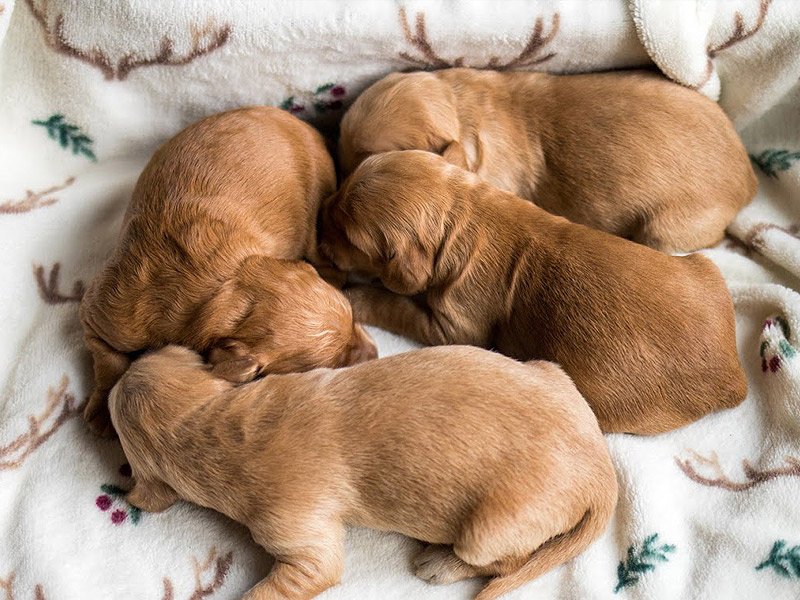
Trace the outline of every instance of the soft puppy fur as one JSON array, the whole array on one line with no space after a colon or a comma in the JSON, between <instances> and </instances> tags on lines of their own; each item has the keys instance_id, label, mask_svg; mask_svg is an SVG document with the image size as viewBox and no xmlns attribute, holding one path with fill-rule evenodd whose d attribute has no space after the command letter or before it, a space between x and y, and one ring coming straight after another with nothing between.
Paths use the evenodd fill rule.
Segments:
<instances>
[{"instance_id":1,"label":"soft puppy fur","mask_svg":"<svg viewBox=\"0 0 800 600\"><path fill-rule=\"evenodd\" d=\"M428 344L471 344L496 350L518 359L545 359L561 365L593 408L603 431L655 434L685 425L716 409L734 407L744 400L748 386L737 355L733 306L724 282L715 265L699 254L676 258L555 216L448 163L443 157L425 151L401 151L374 155L363 162L321 210L320 248L340 269L380 278L386 289L358 285L348 291L357 319Z\"/></svg>"},{"instance_id":2,"label":"soft puppy fur","mask_svg":"<svg viewBox=\"0 0 800 600\"><path fill-rule=\"evenodd\" d=\"M94 363L95 387L84 414L92 430L110 434L106 395L138 352L172 343L181 343L206 353L219 374L235 381L246 381L264 372L292 372L322 366L342 366L376 357L376 348L363 329L354 323L351 309L343 294L322 280L311 265L300 259L316 260L316 217L321 200L335 190L335 170L321 136L310 126L283 111L268 107L252 107L214 115L191 125L158 149L140 176L127 211L117 247L83 298L80 315Z\"/></svg>"},{"instance_id":3,"label":"soft puppy fur","mask_svg":"<svg viewBox=\"0 0 800 600\"><path fill-rule=\"evenodd\" d=\"M274 375L237 387L212 375L199 355L186 348L169 346L136 360L111 392L111 416L136 481L126 499L145 511L162 511L179 498L216 510L249 527L254 539L277 559L270 573L244 596L248 600L311 598L341 580L345 523L394 531L431 543L415 560L417 575L433 583L446 583L473 576L495 576L477 597L490 600L576 556L604 531L617 501L617 483L608 450L591 410L561 368L549 362L519 363L495 353L466 346L427 348L339 370L320 369L298 374Z\"/></svg>"},{"instance_id":4,"label":"soft puppy fur","mask_svg":"<svg viewBox=\"0 0 800 600\"><path fill-rule=\"evenodd\" d=\"M340 162L345 173L351 172L366 156L384 151L417 149L440 153L450 162L467 169L496 186L531 201L551 213L665 251L689 251L718 244L733 216L754 197L758 185L746 152L729 119L716 103L653 72L640 71L560 76L526 72L496 72L459 68L427 73L391 74L364 91L343 118L339 148Z\"/></svg>"}]
</instances>

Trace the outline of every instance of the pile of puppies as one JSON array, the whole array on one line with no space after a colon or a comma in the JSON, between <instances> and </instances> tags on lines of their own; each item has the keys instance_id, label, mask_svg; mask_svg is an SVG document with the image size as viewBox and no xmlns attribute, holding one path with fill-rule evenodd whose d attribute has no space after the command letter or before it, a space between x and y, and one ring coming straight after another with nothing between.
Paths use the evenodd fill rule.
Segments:
<instances>
[{"instance_id":1,"label":"pile of puppies","mask_svg":"<svg viewBox=\"0 0 800 600\"><path fill-rule=\"evenodd\" d=\"M248 526L255 540L277 559L269 575L246 594L247 600L311 598L340 580L345 523L397 531L428 543L415 560L416 574L433 584L491 575L479 599L497 597L579 554L604 531L617 503L617 482L602 431L655 435L743 402L748 387L737 357L732 303L717 267L700 255L670 256L659 251L688 251L714 244L738 210L752 198L757 184L742 144L717 104L654 74L639 72L565 76L452 69L438 72L389 75L359 97L343 119L338 154L345 179L337 192L335 168L321 136L308 125L274 107L245 108L211 116L187 128L157 151L138 180L115 253L88 289L80 313L94 361L95 387L86 410L87 423L97 433L118 433L136 482L127 499L142 510L163 511L179 498L212 508ZM375 346L358 322L376 325L435 347L378 360ZM349 272L368 284L346 285Z\"/></svg>"}]
</instances>

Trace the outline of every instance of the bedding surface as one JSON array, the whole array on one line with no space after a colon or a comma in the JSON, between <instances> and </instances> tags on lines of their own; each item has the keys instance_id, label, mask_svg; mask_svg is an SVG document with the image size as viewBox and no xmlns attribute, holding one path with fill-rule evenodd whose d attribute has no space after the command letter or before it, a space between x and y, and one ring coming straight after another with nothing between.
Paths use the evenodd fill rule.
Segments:
<instances>
[{"instance_id":1,"label":"bedding surface","mask_svg":"<svg viewBox=\"0 0 800 600\"><path fill-rule=\"evenodd\" d=\"M343 111L364 88L391 71L463 66L544 70L560 73L650 66L720 102L742 135L760 178L759 195L737 217L722 245L703 252L721 268L735 302L739 356L751 389L743 405L658 437L608 436L620 484L619 510L604 536L576 560L509 594L508 599L797 598L800 589L800 187L800 5L790 0L670 1L374 1L235 2L231 0L130 0L73 2L69 0L0 0L0 539L0 598L45 600L140 599L166 600L235 599L267 573L271 561L243 528L214 513L182 502L161 514L141 513L124 502L131 476L118 442L91 436L79 413L91 386L91 360L83 344L77 308L85 286L112 250L135 179L156 147L195 119L233 107L256 104L277 105L333 134ZM479 580L437 588L414 578L410 562L420 543L396 534L350 529L344 580L321 599L471 599ZM410 342L373 329L382 356L412 348Z\"/></svg>"}]
</instances>

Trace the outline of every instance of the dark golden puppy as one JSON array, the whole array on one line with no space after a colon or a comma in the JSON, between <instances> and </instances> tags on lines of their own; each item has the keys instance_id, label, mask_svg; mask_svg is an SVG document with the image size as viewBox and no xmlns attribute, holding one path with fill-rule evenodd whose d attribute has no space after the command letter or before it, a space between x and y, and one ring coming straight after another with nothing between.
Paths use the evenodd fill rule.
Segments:
<instances>
[{"instance_id":1,"label":"dark golden puppy","mask_svg":"<svg viewBox=\"0 0 800 600\"><path fill-rule=\"evenodd\" d=\"M111 392L111 416L136 481L127 501L143 510L162 511L179 498L216 510L248 526L256 542L277 558L270 574L245 595L246 600L297 600L310 598L339 582L344 562L344 525L353 524L398 532L431 543L415 560L417 576L435 584L482 575L495 576L477 597L490 600L578 555L604 531L617 503L617 484L609 453L594 416L570 380L558 366L548 362L519 363L495 353L468 347L427 348L335 371L320 369L305 373L275 375L238 387L214 377L195 352L173 345L136 360Z\"/></svg>"},{"instance_id":2,"label":"dark golden puppy","mask_svg":"<svg viewBox=\"0 0 800 600\"><path fill-rule=\"evenodd\" d=\"M737 356L733 307L725 284L715 265L700 255L673 257L550 214L532 204L488 184L432 153L417 150L378 154L364 161L322 209L320 248L340 269L379 277L388 290L371 287L356 287L348 290L356 318L428 344L470 344L498 350L514 358L551 360L563 366L594 410L603 431L654 434L681 427L714 410L738 405L746 396L747 384Z\"/></svg>"},{"instance_id":3,"label":"dark golden puppy","mask_svg":"<svg viewBox=\"0 0 800 600\"><path fill-rule=\"evenodd\" d=\"M665 251L687 251L718 244L734 215L755 196L757 182L745 150L730 121L718 105L702 95L648 71L558 76L527 72L496 72L459 68L426 73L392 74L372 86L357 99L342 121L339 151L342 169L349 174L364 157L384 151L419 149L439 153L452 163L472 171L486 181L533 202L550 213Z\"/></svg>"},{"instance_id":4,"label":"dark golden puppy","mask_svg":"<svg viewBox=\"0 0 800 600\"><path fill-rule=\"evenodd\" d=\"M343 366L376 356L376 349L364 330L353 322L352 311L343 294L325 282L303 258L316 259L316 218L320 201L335 190L334 167L320 135L308 125L276 108L252 107L211 116L185 129L156 152L137 182L114 254L88 288L80 309L86 341L94 360L95 386L84 415L97 433L110 433L106 394L130 364L131 354L177 342L207 353L219 374L235 381L246 381L264 372L290 372L322 366Z\"/></svg>"}]
</instances>

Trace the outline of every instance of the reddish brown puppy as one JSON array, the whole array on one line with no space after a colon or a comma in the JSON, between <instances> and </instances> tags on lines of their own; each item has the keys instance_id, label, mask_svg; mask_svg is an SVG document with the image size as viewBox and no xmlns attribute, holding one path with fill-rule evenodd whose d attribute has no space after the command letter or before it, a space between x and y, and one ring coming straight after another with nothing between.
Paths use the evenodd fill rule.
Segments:
<instances>
[{"instance_id":1,"label":"reddish brown puppy","mask_svg":"<svg viewBox=\"0 0 800 600\"><path fill-rule=\"evenodd\" d=\"M562 365L594 410L603 431L654 434L681 427L716 409L734 407L744 400L748 386L737 355L733 306L724 282L715 265L700 255L673 257L550 214L524 200L496 188L431 152L407 151L378 154L364 161L322 210L320 248L341 269L380 278L386 289L359 286L348 290L356 318L428 344L470 344L495 349L517 359L547 359Z\"/></svg>"},{"instance_id":2,"label":"reddish brown puppy","mask_svg":"<svg viewBox=\"0 0 800 600\"><path fill-rule=\"evenodd\" d=\"M432 544L415 558L416 575L432 583L448 583L473 576L495 576L477 597L490 600L576 556L605 531L617 500L617 484L608 449L592 412L560 367L541 361L523 364L498 354L471 347L428 348L337 370L319 369L305 373L270 376L238 387L214 377L195 352L172 345L137 360L113 389L110 402L112 417L136 481L127 501L144 510L163 511L179 498L216 510L248 526L256 542L277 558L270 573L244 596L246 600L298 600L311 598L339 581L344 563L344 531L346 523L399 532Z\"/></svg>"},{"instance_id":3,"label":"reddish brown puppy","mask_svg":"<svg viewBox=\"0 0 800 600\"><path fill-rule=\"evenodd\" d=\"M458 68L426 73L392 74L370 87L356 101L343 118L339 148L340 162L346 174L367 156L384 151L419 149L442 154L448 161L471 171L492 184L531 201L551 213L665 251L688 251L717 244L734 215L755 195L757 182L746 152L729 119L715 102L652 72L636 71L562 76L525 72L497 72Z\"/></svg>"},{"instance_id":4,"label":"reddish brown puppy","mask_svg":"<svg viewBox=\"0 0 800 600\"><path fill-rule=\"evenodd\" d=\"M316 219L320 201L336 189L333 164L320 135L308 125L278 109L257 106L218 114L194 123L160 148L143 171L132 194L116 250L86 292L80 309L86 342L94 361L95 387L84 414L92 429L99 433L111 433L106 395L129 366L132 354L177 342L208 354L218 373L234 381L245 381L265 372L291 372L322 366L344 366L377 356L375 346L361 327L354 323L350 305L340 291L325 282L303 258L316 259Z\"/></svg>"}]
</instances>

